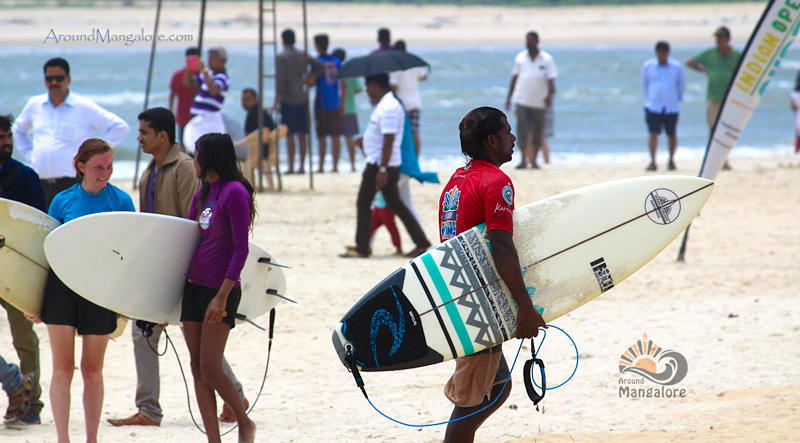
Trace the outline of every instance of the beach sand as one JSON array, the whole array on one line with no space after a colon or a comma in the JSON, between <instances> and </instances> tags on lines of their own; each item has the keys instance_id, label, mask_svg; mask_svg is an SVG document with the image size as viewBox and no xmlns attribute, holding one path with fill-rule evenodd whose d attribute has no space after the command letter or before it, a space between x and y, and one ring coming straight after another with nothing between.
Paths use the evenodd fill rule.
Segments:
<instances>
[{"instance_id":1,"label":"beach sand","mask_svg":"<svg viewBox=\"0 0 800 443\"><path fill-rule=\"evenodd\" d=\"M735 170L720 174L709 202L692 226L685 263L676 262L679 239L629 279L592 302L551 323L568 331L580 350L580 364L572 381L546 394L544 414L535 411L523 389L521 364L530 354L526 343L512 378L515 386L507 403L478 431L478 442L589 441L779 441L794 438L800 431L797 415L800 404L797 343L800 338L800 275L797 264L800 253L797 196L800 157L733 160ZM284 176L284 193L258 195L259 217L253 240L267 248L287 269L287 295L299 304L278 304L272 357L264 391L251 415L259 427L259 441L292 442L438 441L444 436L444 427L413 429L394 424L372 410L333 351L330 336L333 326L366 291L405 261L389 255L394 251L386 231L377 231L373 259L340 259L336 255L353 242L356 192L359 173L315 175L313 191L308 189L308 176ZM104 420L134 413L135 380L131 342L128 333L108 347L105 372L106 392L100 435L102 441L148 441L192 442L204 440L191 421L181 374L171 348L161 360L163 422L161 428L112 428ZM399 372L363 374L371 400L389 416L417 425L447 420L451 406L441 391L453 368L452 361L426 368ZM645 333L661 347L681 352L688 361L688 376L675 387L687 390L683 398L620 398L618 358ZM518 205L570 189L607 180L644 175L643 164L623 163L595 165L547 165L540 171L520 171L504 167L516 185ZM233 329L226 353L252 404L262 380L268 343L267 334L247 325ZM553 329L542 352L551 386L566 380L575 364L575 352L567 340ZM439 185L413 183L412 192L429 238L436 238ZM45 408L42 425L23 432L0 429L0 441L55 441L51 412ZM71 428L78 441L83 432L80 373L75 371ZM43 388L48 391L51 364L46 329L37 325L41 341ZM189 359L177 327L168 327L185 370ZM679 174L696 175L699 163L679 163ZM506 356L512 363L520 341L505 343ZM0 350L7 358L14 353L9 340L4 340ZM9 337L7 324L0 321L0 336ZM405 250L413 245L401 227ZM117 184L132 192L128 181ZM440 171L445 181L452 171Z\"/></svg>"},{"instance_id":2,"label":"beach sand","mask_svg":"<svg viewBox=\"0 0 800 443\"><path fill-rule=\"evenodd\" d=\"M333 44L376 44L376 29L390 26L393 39L405 39L410 45L431 44L471 45L476 44L523 43L525 32L538 30L543 44L558 43L576 44L641 43L643 36L647 42L665 39L671 42L713 42L712 33L721 24L729 25L735 42L746 39L763 11L763 2L726 4L563 7L555 8L503 8L484 6L446 6L436 5L414 6L347 4L311 4L307 11L309 36L322 32L329 33ZM155 3L144 3L136 7L120 8L75 8L55 9L5 8L0 19L0 44L43 44L47 46L71 45L76 43L53 39L59 35L91 34L94 29L113 34L129 34L152 33L155 16ZM258 2L208 2L203 44L256 43L258 38ZM197 35L200 13L199 2L164 2L158 32L167 35ZM302 9L300 3L279 3L276 9L278 34L287 26L302 32ZM271 21L266 21L266 34L271 36ZM185 42L163 44L185 46Z\"/></svg>"},{"instance_id":3,"label":"beach sand","mask_svg":"<svg viewBox=\"0 0 800 443\"><path fill-rule=\"evenodd\" d=\"M572 381L547 394L543 415L530 404L522 384L521 364L531 354L526 343L512 377L515 386L507 403L478 430L477 442L646 441L779 441L795 439L800 431L800 390L798 341L800 337L800 290L799 157L791 156L733 160L734 170L719 175L714 193L692 228L685 264L676 262L679 239L633 276L593 302L553 322L570 334L579 347L580 364ZM283 176L284 193L258 195L259 219L252 239L270 251L287 269L287 296L299 302L278 305L272 356L264 391L251 415L259 427L259 442L436 442L444 436L444 427L416 429L394 424L372 410L333 351L329 335L337 322L366 291L405 261L389 255L394 251L385 230L378 231L372 260L342 259L335 256L353 241L358 173L315 175L313 191L308 189L308 176ZM763 9L762 3L719 5L522 9L340 5L314 5L309 9L310 33L329 32L334 41L372 45L377 27L390 25L394 37L421 44L521 43L527 30L538 29L545 43L637 43L659 39L712 44L711 32L722 22L730 26L736 41L744 40ZM150 442L197 442L205 439L192 423L181 373L171 348L161 360L161 402L165 416L161 428L113 428L104 421L134 413L135 376L131 342L127 333L108 347L105 374L106 391L100 434L101 441ZM371 400L389 416L421 425L446 420L452 407L441 391L454 366L451 362L416 370L363 374ZM153 7L117 10L85 9L56 10L4 9L0 21L0 44L40 44L49 30L88 33L92 27L125 33L152 27ZM660 346L683 353L689 365L687 377L677 386L687 391L682 398L620 398L618 357L645 333ZM518 206L580 186L614 179L644 175L644 163L549 165L538 171L506 169L516 185ZM253 404L263 377L268 335L248 325L233 329L226 354ZM206 44L248 42L255 38L255 2L210 4ZM550 386L567 379L575 364L575 352L566 338L551 330L543 352ZM442 186L412 183L412 192L429 239L437 239L437 205ZM197 18L195 6L167 4L162 20L162 33L195 32ZM1 441L56 441L50 408L45 406L42 425L23 431L0 429ZM71 426L75 441L83 440L82 383L77 370L73 384ZM46 329L37 325L41 341L42 385L47 394L52 370ZM300 27L298 4L280 4L280 27ZM0 323L0 353L8 359L15 357L6 321ZM168 327L185 371L189 358L178 327ZM696 175L700 162L679 163L679 174ZM510 364L520 342L513 340L504 346ZM413 246L401 226L405 250ZM132 193L130 181L116 183ZM445 181L455 166L439 173ZM190 401L196 418L200 420L194 400ZM223 441L236 441L235 431ZM191 374L186 373L192 398Z\"/></svg>"}]
</instances>

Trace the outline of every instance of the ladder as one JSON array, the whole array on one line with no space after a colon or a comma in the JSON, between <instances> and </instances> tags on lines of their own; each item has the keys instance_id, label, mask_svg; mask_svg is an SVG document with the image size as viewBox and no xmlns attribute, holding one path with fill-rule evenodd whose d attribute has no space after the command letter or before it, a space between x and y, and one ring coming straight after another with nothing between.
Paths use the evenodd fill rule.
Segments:
<instances>
[{"instance_id":1,"label":"ladder","mask_svg":"<svg viewBox=\"0 0 800 443\"><path fill-rule=\"evenodd\" d=\"M263 111L264 89L265 80L271 79L273 83L273 87L276 92L277 88L277 80L275 70L278 51L277 30L276 0L259 0L259 40L258 63L258 109ZM265 72L264 65L264 52L265 46L271 46L273 53L273 62L271 72ZM277 178L277 190L282 192L282 182L280 170L279 154L280 149L275 149L276 157L276 169L275 174ZM264 172L262 169L264 162L259 161L257 165L258 175L258 192L263 192L263 178ZM258 133L261 134L264 126L263 116L263 112L258 112ZM264 36L265 20L269 20L271 27L271 35ZM274 141L277 147L277 137ZM271 167L269 162L267 162L267 167ZM277 119L274 119L277 125Z\"/></svg>"}]
</instances>

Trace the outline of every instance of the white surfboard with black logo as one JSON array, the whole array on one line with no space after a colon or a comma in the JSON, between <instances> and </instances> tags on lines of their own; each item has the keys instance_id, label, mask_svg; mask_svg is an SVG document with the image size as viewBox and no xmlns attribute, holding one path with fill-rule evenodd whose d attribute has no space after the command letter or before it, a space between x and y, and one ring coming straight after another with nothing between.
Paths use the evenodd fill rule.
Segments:
<instances>
[{"instance_id":1,"label":"white surfboard with black logo","mask_svg":"<svg viewBox=\"0 0 800 443\"><path fill-rule=\"evenodd\" d=\"M682 232L704 205L713 188L713 182L702 178L665 175L618 180L589 186L559 194L518 208L514 213L514 237L525 282L535 308L549 322L575 309L611 289L652 259ZM392 273L365 295L342 319L333 332L334 348L343 362L348 347L360 369L367 371L395 370L424 366L472 354L515 337L517 307L494 266L484 225L479 225L434 248Z\"/></svg>"}]
</instances>

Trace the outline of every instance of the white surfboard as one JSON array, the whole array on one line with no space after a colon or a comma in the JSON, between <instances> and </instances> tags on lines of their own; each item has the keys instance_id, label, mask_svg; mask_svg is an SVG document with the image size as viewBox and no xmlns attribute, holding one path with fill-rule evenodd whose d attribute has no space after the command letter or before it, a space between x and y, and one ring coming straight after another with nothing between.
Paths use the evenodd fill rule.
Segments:
<instances>
[{"instance_id":1,"label":"white surfboard","mask_svg":"<svg viewBox=\"0 0 800 443\"><path fill-rule=\"evenodd\" d=\"M44 252L44 242L47 235L60 224L57 220L33 207L14 201L0 198L0 297L21 311L32 316L38 315L41 311L47 278L50 268ZM115 339L121 336L127 324L127 318L119 317L117 323L117 328L109 337Z\"/></svg>"},{"instance_id":2,"label":"white surfboard","mask_svg":"<svg viewBox=\"0 0 800 443\"><path fill-rule=\"evenodd\" d=\"M43 244L47 235L60 224L57 220L33 207L14 201L0 198L0 297L26 314L34 316L40 313L47 276L50 268L46 259Z\"/></svg>"},{"instance_id":3,"label":"white surfboard","mask_svg":"<svg viewBox=\"0 0 800 443\"><path fill-rule=\"evenodd\" d=\"M53 270L66 285L92 302L128 317L159 323L178 324L184 283L191 259L200 241L200 233L196 222L166 215L144 213L116 212L85 216L65 224L48 235L44 245L45 253ZM272 309L286 292L286 284L282 270L274 265L274 258L262 248L251 242L248 257L241 274L242 299L237 314L252 320Z\"/></svg>"},{"instance_id":4,"label":"white surfboard","mask_svg":"<svg viewBox=\"0 0 800 443\"><path fill-rule=\"evenodd\" d=\"M681 176L653 176L614 181L585 187L553 196L519 208L514 213L514 237L525 282L535 307L548 323L590 301L628 277L658 254L689 224L705 203L713 188L711 180ZM472 354L515 337L517 306L494 268L484 223L440 245L395 271L370 291L346 314L335 328L332 337L335 350L344 363L346 347L351 349L357 365L367 372L413 368Z\"/></svg>"}]
</instances>

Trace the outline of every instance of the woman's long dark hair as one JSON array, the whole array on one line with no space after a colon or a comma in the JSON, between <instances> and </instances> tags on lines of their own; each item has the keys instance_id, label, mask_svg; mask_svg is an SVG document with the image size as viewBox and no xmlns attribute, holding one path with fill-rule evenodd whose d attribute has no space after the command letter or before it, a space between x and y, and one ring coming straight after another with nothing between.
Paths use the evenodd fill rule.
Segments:
<instances>
[{"instance_id":1,"label":"woman's long dark hair","mask_svg":"<svg viewBox=\"0 0 800 443\"><path fill-rule=\"evenodd\" d=\"M256 215L255 190L240 170L233 143L231 138L228 134L214 133L202 135L197 141L195 147L195 155L200 167L200 176L202 187L199 204L199 208L205 203L210 191L210 184L206 178L208 171L213 170L219 177L222 183L236 181L242 183L250 197L250 229L253 229Z\"/></svg>"},{"instance_id":2,"label":"woman's long dark hair","mask_svg":"<svg viewBox=\"0 0 800 443\"><path fill-rule=\"evenodd\" d=\"M462 152L468 159L489 160L483 148L483 142L491 135L495 135L504 128L504 120L506 116L503 112L496 108L483 106L476 108L466 114L459 125L459 133Z\"/></svg>"}]
</instances>

